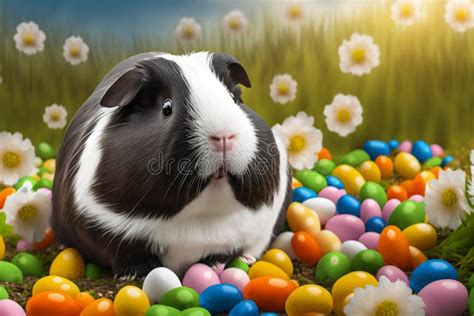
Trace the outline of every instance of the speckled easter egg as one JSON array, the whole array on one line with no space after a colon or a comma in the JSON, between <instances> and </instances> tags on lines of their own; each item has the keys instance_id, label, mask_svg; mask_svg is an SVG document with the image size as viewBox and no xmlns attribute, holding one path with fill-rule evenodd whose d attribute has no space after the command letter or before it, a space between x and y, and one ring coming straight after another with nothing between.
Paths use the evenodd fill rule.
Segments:
<instances>
[{"instance_id":1,"label":"speckled easter egg","mask_svg":"<svg viewBox=\"0 0 474 316\"><path fill-rule=\"evenodd\" d=\"M304 205L309 208L317 214L320 222L320 224L324 225L330 217L331 218L336 212L336 206L334 202L329 199L321 197L315 197L317 198L312 198L307 200L303 202L303 206Z\"/></svg>"},{"instance_id":2,"label":"speckled easter egg","mask_svg":"<svg viewBox=\"0 0 474 316\"><path fill-rule=\"evenodd\" d=\"M399 150L402 152L410 153L412 149L412 142L409 141L409 140L405 140L401 142L399 146Z\"/></svg>"},{"instance_id":3,"label":"speckled easter egg","mask_svg":"<svg viewBox=\"0 0 474 316\"><path fill-rule=\"evenodd\" d=\"M259 314L259 309L257 305L251 300L244 300L233 307L228 316L258 316Z\"/></svg>"},{"instance_id":4,"label":"speckled easter egg","mask_svg":"<svg viewBox=\"0 0 474 316\"><path fill-rule=\"evenodd\" d=\"M148 298L146 294L139 287L133 286L128 285L120 289L115 297L114 301L114 305L115 311L117 316L137 316L144 315L150 307L150 303Z\"/></svg>"},{"instance_id":5,"label":"speckled easter egg","mask_svg":"<svg viewBox=\"0 0 474 316\"><path fill-rule=\"evenodd\" d=\"M384 261L381 255L376 250L369 249L358 252L352 260L350 265L352 271L363 271L368 272L375 275L380 268L384 265Z\"/></svg>"},{"instance_id":6,"label":"speckled easter egg","mask_svg":"<svg viewBox=\"0 0 474 316\"><path fill-rule=\"evenodd\" d=\"M389 156L381 155L376 158L375 162L377 165L380 171L381 175L381 177L385 179L390 178L393 174L394 165L392 160Z\"/></svg>"},{"instance_id":7,"label":"speckled easter egg","mask_svg":"<svg viewBox=\"0 0 474 316\"><path fill-rule=\"evenodd\" d=\"M203 291L200 296L200 306L206 309L212 314L218 314L229 313L232 308L244 299L241 291L235 286L230 284L217 284L209 287Z\"/></svg>"},{"instance_id":8,"label":"speckled easter egg","mask_svg":"<svg viewBox=\"0 0 474 316\"><path fill-rule=\"evenodd\" d=\"M411 256L410 254L408 241L405 236L398 227L394 226L387 226L381 233L379 238L378 249L384 260L385 264L390 265L394 265L398 267L403 270L409 269Z\"/></svg>"},{"instance_id":9,"label":"speckled easter egg","mask_svg":"<svg viewBox=\"0 0 474 316\"><path fill-rule=\"evenodd\" d=\"M432 248L437 245L437 234L435 229L432 225L425 223L418 223L409 226L402 231L411 246L413 246L421 250L427 250Z\"/></svg>"},{"instance_id":10,"label":"speckled easter egg","mask_svg":"<svg viewBox=\"0 0 474 316\"><path fill-rule=\"evenodd\" d=\"M96 300L83 309L80 315L81 316L115 316L115 312L114 305L113 301L107 298L101 298ZM170 314L148 315L148 311L146 316L169 316L173 314ZM150 309L147 310L149 311Z\"/></svg>"},{"instance_id":11,"label":"speckled easter egg","mask_svg":"<svg viewBox=\"0 0 474 316\"><path fill-rule=\"evenodd\" d=\"M361 205L358 199L355 197L349 194L342 196L338 201L336 205L336 209L338 214L347 214L352 215L358 217L360 216L360 209Z\"/></svg>"},{"instance_id":12,"label":"speckled easter egg","mask_svg":"<svg viewBox=\"0 0 474 316\"><path fill-rule=\"evenodd\" d=\"M329 252L322 257L317 266L315 275L317 279L322 282L331 281L335 281L352 270L350 268L350 263L349 259L345 253L339 252Z\"/></svg>"},{"instance_id":13,"label":"speckled easter egg","mask_svg":"<svg viewBox=\"0 0 474 316\"><path fill-rule=\"evenodd\" d=\"M51 291L60 291L65 293L71 296L71 297L75 297L80 291L77 285L71 281L65 278L58 276L51 275L47 276L41 278L36 281L33 287L32 292L33 296L34 296L42 292Z\"/></svg>"},{"instance_id":14,"label":"speckled easter egg","mask_svg":"<svg viewBox=\"0 0 474 316\"><path fill-rule=\"evenodd\" d=\"M75 316L79 315L80 311L79 307L75 300L69 295L63 292L46 291L48 292L42 292L32 297L27 301L26 310L28 316L39 316L52 315L71 316Z\"/></svg>"},{"instance_id":15,"label":"speckled easter egg","mask_svg":"<svg viewBox=\"0 0 474 316\"><path fill-rule=\"evenodd\" d=\"M337 236L332 232L328 230L323 230L316 236L316 240L320 247L324 255L325 254L329 252L340 251L341 249L341 242Z\"/></svg>"},{"instance_id":16,"label":"speckled easter egg","mask_svg":"<svg viewBox=\"0 0 474 316\"><path fill-rule=\"evenodd\" d=\"M151 303L159 302L163 295L170 290L181 286L181 282L175 273L171 270L165 267L160 267L154 269L148 273L144 280L142 288L144 292L145 292Z\"/></svg>"},{"instance_id":17,"label":"speckled easter egg","mask_svg":"<svg viewBox=\"0 0 474 316\"><path fill-rule=\"evenodd\" d=\"M316 315L325 315L331 313L333 306L333 300L329 291L319 285L313 284L309 284L298 288L289 296L285 308L287 316Z\"/></svg>"},{"instance_id":18,"label":"speckled easter egg","mask_svg":"<svg viewBox=\"0 0 474 316\"><path fill-rule=\"evenodd\" d=\"M366 161L370 160L370 158L369 154L365 151L360 149L356 149L348 153L339 161L338 165L344 164L349 165L355 168L359 167L360 165Z\"/></svg>"},{"instance_id":19,"label":"speckled easter egg","mask_svg":"<svg viewBox=\"0 0 474 316\"><path fill-rule=\"evenodd\" d=\"M302 186L293 190L292 195L292 201L295 202L299 202L301 203L307 200L312 198L317 197L317 193L306 187Z\"/></svg>"},{"instance_id":20,"label":"speckled easter egg","mask_svg":"<svg viewBox=\"0 0 474 316\"><path fill-rule=\"evenodd\" d=\"M432 153L430 147L425 141L419 140L413 144L412 151L412 155L415 156L420 163L424 163L427 160L432 157Z\"/></svg>"},{"instance_id":21,"label":"speckled easter egg","mask_svg":"<svg viewBox=\"0 0 474 316\"><path fill-rule=\"evenodd\" d=\"M336 165L332 160L324 159L322 159L317 161L313 169L315 171L324 176L327 176L331 174Z\"/></svg>"},{"instance_id":22,"label":"speckled easter egg","mask_svg":"<svg viewBox=\"0 0 474 316\"><path fill-rule=\"evenodd\" d=\"M0 281L17 283L22 285L23 281L23 274L22 272L17 266L12 263L5 261L0 261Z\"/></svg>"},{"instance_id":23,"label":"speckled easter egg","mask_svg":"<svg viewBox=\"0 0 474 316\"><path fill-rule=\"evenodd\" d=\"M379 205L381 208L385 205L387 201L387 197L386 193L384 189L380 184L373 182L368 181L370 182L363 183L365 184L361 187L359 194L359 198L361 202L367 199L372 199L376 201Z\"/></svg>"},{"instance_id":24,"label":"speckled easter egg","mask_svg":"<svg viewBox=\"0 0 474 316\"><path fill-rule=\"evenodd\" d=\"M183 285L190 288L194 289L197 293L201 293L208 287L220 283L219 277L217 275L210 267L202 263L198 263L193 265L188 269L183 278Z\"/></svg>"},{"instance_id":25,"label":"speckled easter egg","mask_svg":"<svg viewBox=\"0 0 474 316\"><path fill-rule=\"evenodd\" d=\"M340 189L333 187L326 187L319 193L318 197L323 198L329 199L330 200L335 204L336 204L340 197L346 194L346 192L344 189Z\"/></svg>"},{"instance_id":26,"label":"speckled easter egg","mask_svg":"<svg viewBox=\"0 0 474 316\"><path fill-rule=\"evenodd\" d=\"M341 251L342 252L347 255L350 260L352 260L355 256L355 255L361 251L368 249L365 245L358 241L354 240L348 240L343 243L342 242Z\"/></svg>"},{"instance_id":27,"label":"speckled easter egg","mask_svg":"<svg viewBox=\"0 0 474 316\"><path fill-rule=\"evenodd\" d=\"M341 180L348 194L354 195L358 195L361 188L365 181L364 177L352 166L345 164L343 164L338 166L333 170L332 175L336 177Z\"/></svg>"},{"instance_id":28,"label":"speckled easter egg","mask_svg":"<svg viewBox=\"0 0 474 316\"><path fill-rule=\"evenodd\" d=\"M377 279L380 280L381 276L385 276L386 277L392 282L399 280L403 281L408 287L409 285L409 280L407 276L402 270L395 266L391 265L387 265L380 268L377 273Z\"/></svg>"},{"instance_id":29,"label":"speckled easter egg","mask_svg":"<svg viewBox=\"0 0 474 316\"><path fill-rule=\"evenodd\" d=\"M418 294L423 300L425 304L425 316L451 315L462 315L468 302L468 292L463 284L455 280L451 280L440 280L430 283L421 289L421 290Z\"/></svg>"},{"instance_id":30,"label":"speckled easter egg","mask_svg":"<svg viewBox=\"0 0 474 316\"><path fill-rule=\"evenodd\" d=\"M389 199L385 205L382 210L382 217L385 221L389 221L388 220L395 209L401 202L397 199Z\"/></svg>"},{"instance_id":31,"label":"speckled easter egg","mask_svg":"<svg viewBox=\"0 0 474 316\"><path fill-rule=\"evenodd\" d=\"M254 301L260 309L264 311L283 312L285 309L285 303L289 295L294 291L296 287L295 283L289 280L271 277L260 277L251 280L244 289L244 298Z\"/></svg>"},{"instance_id":32,"label":"speckled easter egg","mask_svg":"<svg viewBox=\"0 0 474 316\"><path fill-rule=\"evenodd\" d=\"M364 200L361 204L360 209L360 217L363 222L366 223L368 219L372 218L373 217L381 217L382 213L380 205L374 200L369 198L369 199Z\"/></svg>"},{"instance_id":33,"label":"speckled easter egg","mask_svg":"<svg viewBox=\"0 0 474 316\"><path fill-rule=\"evenodd\" d=\"M337 235L340 241L343 242L349 240L357 240L365 231L365 226L361 219L355 216L351 215L344 214L342 215L337 215L328 220L325 228L330 231Z\"/></svg>"},{"instance_id":34,"label":"speckled easter egg","mask_svg":"<svg viewBox=\"0 0 474 316\"><path fill-rule=\"evenodd\" d=\"M41 277L44 275L44 268L42 263L34 256L28 253L23 252L19 253L13 257L12 262L14 264L21 270L24 276L28 276Z\"/></svg>"},{"instance_id":35,"label":"speckled easter egg","mask_svg":"<svg viewBox=\"0 0 474 316\"><path fill-rule=\"evenodd\" d=\"M240 269L236 268L226 268L219 277L222 284L223 283L231 284L237 287L242 291L243 291L245 287L248 283L250 280L250 278L247 273Z\"/></svg>"},{"instance_id":36,"label":"speckled easter egg","mask_svg":"<svg viewBox=\"0 0 474 316\"><path fill-rule=\"evenodd\" d=\"M280 233L275 239L271 245L271 248L281 249L282 250L292 259L296 259L296 255L293 250L291 245L291 241L294 234L293 232L288 231L286 232ZM247 265L247 270L245 271L248 271L249 267Z\"/></svg>"},{"instance_id":37,"label":"speckled easter egg","mask_svg":"<svg viewBox=\"0 0 474 316\"><path fill-rule=\"evenodd\" d=\"M310 234L314 237L319 233L321 227L318 215L309 208L298 202L294 202L289 205L287 213L287 221L289 226L293 232L304 231Z\"/></svg>"},{"instance_id":38,"label":"speckled easter egg","mask_svg":"<svg viewBox=\"0 0 474 316\"><path fill-rule=\"evenodd\" d=\"M179 313L179 316L211 316L211 313L205 309L201 307L192 307L194 308L189 308L184 310Z\"/></svg>"},{"instance_id":39,"label":"speckled easter egg","mask_svg":"<svg viewBox=\"0 0 474 316\"><path fill-rule=\"evenodd\" d=\"M375 232L367 232L363 234L362 234L359 239L358 241L362 243L364 245L369 249L378 250L378 244L380 236L380 234Z\"/></svg>"},{"instance_id":40,"label":"speckled easter egg","mask_svg":"<svg viewBox=\"0 0 474 316\"><path fill-rule=\"evenodd\" d=\"M303 186L307 187L316 192L320 192L323 188L327 186L327 183L325 177L317 172L312 170L307 169L299 172L295 175L296 179L300 181L303 185Z\"/></svg>"},{"instance_id":41,"label":"speckled easter egg","mask_svg":"<svg viewBox=\"0 0 474 316\"><path fill-rule=\"evenodd\" d=\"M54 260L51 265L49 273L50 275L54 275L61 276L68 279L73 280L78 279L84 276L84 262L82 257L78 250L71 248L66 248L59 253Z\"/></svg>"},{"instance_id":42,"label":"speckled easter egg","mask_svg":"<svg viewBox=\"0 0 474 316\"><path fill-rule=\"evenodd\" d=\"M366 161L359 166L359 171L366 181L376 182L377 183L381 181L381 172L378 166L375 162L368 160L370 161Z\"/></svg>"},{"instance_id":43,"label":"speckled easter egg","mask_svg":"<svg viewBox=\"0 0 474 316\"><path fill-rule=\"evenodd\" d=\"M419 265L413 272L410 277L410 286L414 291L418 292L424 287L428 284L435 281L445 279L449 279L458 280L458 275L456 269L448 262L444 260L440 259L430 259Z\"/></svg>"},{"instance_id":44,"label":"speckled easter egg","mask_svg":"<svg viewBox=\"0 0 474 316\"><path fill-rule=\"evenodd\" d=\"M426 214L424 208L424 203L407 200L398 205L392 213L388 221L388 225L394 225L398 227L402 230L414 224L423 223L425 219Z\"/></svg>"},{"instance_id":45,"label":"speckled easter egg","mask_svg":"<svg viewBox=\"0 0 474 316\"><path fill-rule=\"evenodd\" d=\"M298 259L299 260L313 267L319 260L322 256L323 252L320 246L314 237L308 233L303 231L300 231L295 233L292 239L292 247ZM272 276L279 277L285 279L287 278L277 275Z\"/></svg>"},{"instance_id":46,"label":"speckled easter egg","mask_svg":"<svg viewBox=\"0 0 474 316\"><path fill-rule=\"evenodd\" d=\"M0 315L11 316L26 316L26 314L22 307L17 303L12 300L8 299L2 299L4 300L0 300Z\"/></svg>"},{"instance_id":47,"label":"speckled easter egg","mask_svg":"<svg viewBox=\"0 0 474 316\"><path fill-rule=\"evenodd\" d=\"M408 153L404 152L400 152L395 158L394 165L396 170L403 178L408 179L413 179L416 175L421 169L419 161L412 155Z\"/></svg>"},{"instance_id":48,"label":"speckled easter egg","mask_svg":"<svg viewBox=\"0 0 474 316\"><path fill-rule=\"evenodd\" d=\"M431 151L433 157L442 157L444 154L444 150L440 145L436 144L432 144L430 147Z\"/></svg>"},{"instance_id":49,"label":"speckled easter egg","mask_svg":"<svg viewBox=\"0 0 474 316\"><path fill-rule=\"evenodd\" d=\"M260 260L271 263L283 270L287 275L291 278L291 277L293 273L293 265L291 260L287 254L283 251L280 249L271 249L264 253L264 254L260 259Z\"/></svg>"},{"instance_id":50,"label":"speckled easter egg","mask_svg":"<svg viewBox=\"0 0 474 316\"><path fill-rule=\"evenodd\" d=\"M343 303L346 297L353 292L355 288L364 287L368 285L372 285L377 286L378 282L376 278L372 275L366 272L360 271L355 271L345 275L337 280L334 284L332 288L332 294L334 306L334 310L337 315L343 315Z\"/></svg>"}]
</instances>

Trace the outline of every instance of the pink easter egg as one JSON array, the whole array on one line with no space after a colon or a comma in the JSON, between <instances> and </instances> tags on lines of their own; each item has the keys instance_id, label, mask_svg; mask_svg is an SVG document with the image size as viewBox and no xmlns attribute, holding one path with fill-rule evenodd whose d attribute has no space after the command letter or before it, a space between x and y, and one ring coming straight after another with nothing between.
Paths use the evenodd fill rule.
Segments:
<instances>
[{"instance_id":1,"label":"pink easter egg","mask_svg":"<svg viewBox=\"0 0 474 316\"><path fill-rule=\"evenodd\" d=\"M341 196L346 194L346 192L345 190L336 188L336 187L335 187L330 186L326 187L319 192L318 197L320 197L325 198L331 200L335 205Z\"/></svg>"},{"instance_id":2,"label":"pink easter egg","mask_svg":"<svg viewBox=\"0 0 474 316\"><path fill-rule=\"evenodd\" d=\"M220 263L218 264L217 265L212 267L212 270L219 276L220 276L222 272L223 272L225 268L225 264Z\"/></svg>"},{"instance_id":3,"label":"pink easter egg","mask_svg":"<svg viewBox=\"0 0 474 316\"><path fill-rule=\"evenodd\" d=\"M16 251L20 252L32 250L33 249L33 245L27 241L25 240L19 240L16 245Z\"/></svg>"},{"instance_id":4,"label":"pink easter egg","mask_svg":"<svg viewBox=\"0 0 474 316\"><path fill-rule=\"evenodd\" d=\"M409 200L411 200L417 202L422 202L424 201L424 197L421 195L416 194L411 196L410 196Z\"/></svg>"},{"instance_id":5,"label":"pink easter egg","mask_svg":"<svg viewBox=\"0 0 474 316\"><path fill-rule=\"evenodd\" d=\"M365 231L365 226L362 220L356 216L345 214L341 214L330 218L326 224L325 229L330 231L334 233L339 239L342 242L349 240L357 240Z\"/></svg>"},{"instance_id":6,"label":"pink easter egg","mask_svg":"<svg viewBox=\"0 0 474 316\"><path fill-rule=\"evenodd\" d=\"M400 151L405 152L411 153L412 147L412 142L407 140L405 140L400 143L399 148Z\"/></svg>"},{"instance_id":7,"label":"pink easter egg","mask_svg":"<svg viewBox=\"0 0 474 316\"><path fill-rule=\"evenodd\" d=\"M401 202L397 199L391 199L387 201L382 210L382 217L387 223L388 221L388 220L394 210Z\"/></svg>"},{"instance_id":8,"label":"pink easter egg","mask_svg":"<svg viewBox=\"0 0 474 316\"><path fill-rule=\"evenodd\" d=\"M432 144L430 147L432 154L433 157L440 157L444 156L444 150L440 145L436 144Z\"/></svg>"},{"instance_id":9,"label":"pink easter egg","mask_svg":"<svg viewBox=\"0 0 474 316\"><path fill-rule=\"evenodd\" d=\"M46 194L50 197L52 197L52 191L46 188L41 188L37 190L39 191L37 192L42 192Z\"/></svg>"},{"instance_id":10,"label":"pink easter egg","mask_svg":"<svg viewBox=\"0 0 474 316\"><path fill-rule=\"evenodd\" d=\"M243 292L244 289L247 284L250 280L250 279L247 273L241 269L235 268L228 268L224 270L220 276L220 279L221 283L226 283L231 284L237 287Z\"/></svg>"},{"instance_id":11,"label":"pink easter egg","mask_svg":"<svg viewBox=\"0 0 474 316\"><path fill-rule=\"evenodd\" d=\"M468 292L465 286L458 281L449 279L444 279L442 280L434 281L425 286L418 294L423 300L425 304L425 315L428 316L457 315L462 315L468 303Z\"/></svg>"},{"instance_id":12,"label":"pink easter egg","mask_svg":"<svg viewBox=\"0 0 474 316\"><path fill-rule=\"evenodd\" d=\"M366 232L360 236L358 241L365 245L368 249L378 250L378 244L380 236L380 234L375 232Z\"/></svg>"},{"instance_id":13,"label":"pink easter egg","mask_svg":"<svg viewBox=\"0 0 474 316\"><path fill-rule=\"evenodd\" d=\"M371 199L367 199L362 202L360 209L360 217L365 224L371 217L381 217L382 215L381 209L379 205L375 200Z\"/></svg>"},{"instance_id":14,"label":"pink easter egg","mask_svg":"<svg viewBox=\"0 0 474 316\"><path fill-rule=\"evenodd\" d=\"M208 266L204 264L198 263L191 266L187 271L184 276L183 281L183 285L194 289L200 294L207 288L212 285L219 284L220 282L218 275Z\"/></svg>"},{"instance_id":15,"label":"pink easter egg","mask_svg":"<svg viewBox=\"0 0 474 316\"><path fill-rule=\"evenodd\" d=\"M26 316L26 314L22 307L19 304L12 300L8 299L3 299L5 300L0 300L0 315L17 316Z\"/></svg>"},{"instance_id":16,"label":"pink easter egg","mask_svg":"<svg viewBox=\"0 0 474 316\"><path fill-rule=\"evenodd\" d=\"M406 274L402 270L395 266L391 265L388 265L381 267L378 271L376 276L379 281L382 275L388 278L391 282L396 282L394 281L400 280L402 281L409 286L409 280Z\"/></svg>"}]
</instances>

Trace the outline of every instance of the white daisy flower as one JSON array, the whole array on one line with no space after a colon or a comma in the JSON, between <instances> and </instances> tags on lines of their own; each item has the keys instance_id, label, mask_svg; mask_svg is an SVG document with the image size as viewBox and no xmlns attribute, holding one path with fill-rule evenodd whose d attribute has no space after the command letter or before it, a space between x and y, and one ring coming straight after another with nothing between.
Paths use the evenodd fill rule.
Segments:
<instances>
[{"instance_id":1,"label":"white daisy flower","mask_svg":"<svg viewBox=\"0 0 474 316\"><path fill-rule=\"evenodd\" d=\"M302 8L300 4L296 2L292 2L294 3L289 4L286 11L286 15L289 20L292 21L300 20L303 16L303 12Z\"/></svg>"},{"instance_id":2,"label":"white daisy flower","mask_svg":"<svg viewBox=\"0 0 474 316\"><path fill-rule=\"evenodd\" d=\"M29 139L23 139L22 134L18 133L13 134L6 132L0 132L0 182L7 186L13 186L20 178L32 174L35 170L35 151Z\"/></svg>"},{"instance_id":3,"label":"white daisy flower","mask_svg":"<svg viewBox=\"0 0 474 316\"><path fill-rule=\"evenodd\" d=\"M200 24L197 23L194 18L184 17L178 23L176 29L176 35L179 40L184 43L191 43L197 41L201 36L202 31Z\"/></svg>"},{"instance_id":4,"label":"white daisy flower","mask_svg":"<svg viewBox=\"0 0 474 316\"><path fill-rule=\"evenodd\" d=\"M380 54L379 47L374 42L371 36L354 33L349 40L344 40L338 50L340 61L340 68L343 73L351 73L355 75L361 76L365 74L369 74L372 70L380 64Z\"/></svg>"},{"instance_id":5,"label":"white daisy flower","mask_svg":"<svg viewBox=\"0 0 474 316\"><path fill-rule=\"evenodd\" d=\"M295 99L297 91L297 82L288 74L283 74L279 75L275 75L270 86L269 85L270 91L270 95L274 102L285 104Z\"/></svg>"},{"instance_id":6,"label":"white daisy flower","mask_svg":"<svg viewBox=\"0 0 474 316\"><path fill-rule=\"evenodd\" d=\"M48 227L50 220L52 208L51 195L49 194L49 190L39 190L36 192L32 191L31 188L24 186L20 190L9 196L5 202L3 210L6 214L6 223L13 226L13 231L24 239L31 243L38 242L42 240L44 236L46 228Z\"/></svg>"},{"instance_id":7,"label":"white daisy flower","mask_svg":"<svg viewBox=\"0 0 474 316\"><path fill-rule=\"evenodd\" d=\"M73 65L77 65L82 62L86 61L88 57L89 47L83 40L80 36L72 36L67 38L63 47L63 55L66 61Z\"/></svg>"},{"instance_id":8,"label":"white daisy flower","mask_svg":"<svg viewBox=\"0 0 474 316\"><path fill-rule=\"evenodd\" d=\"M354 296L350 299L348 303L344 308L344 314L347 316L371 316L386 315L409 316L422 316L425 314L424 309L424 302L419 296L412 294L412 290L402 281L390 282L390 280L383 275L379 281L378 286L368 285L363 288L356 288L354 291Z\"/></svg>"},{"instance_id":9,"label":"white daisy flower","mask_svg":"<svg viewBox=\"0 0 474 316\"><path fill-rule=\"evenodd\" d=\"M327 129L338 134L342 137L345 137L355 131L357 126L359 126L363 121L362 113L364 112L361 104L357 97L351 95L337 94L330 105L326 105L323 112L326 118Z\"/></svg>"},{"instance_id":10,"label":"white daisy flower","mask_svg":"<svg viewBox=\"0 0 474 316\"><path fill-rule=\"evenodd\" d=\"M396 0L391 7L391 16L394 21L398 24L405 26L413 25L421 16L421 3L417 0Z\"/></svg>"},{"instance_id":11,"label":"white daisy flower","mask_svg":"<svg viewBox=\"0 0 474 316\"><path fill-rule=\"evenodd\" d=\"M224 16L223 23L225 31L235 34L244 32L247 27L248 23L248 21L244 14L241 11L237 10L233 10Z\"/></svg>"},{"instance_id":12,"label":"white daisy flower","mask_svg":"<svg viewBox=\"0 0 474 316\"><path fill-rule=\"evenodd\" d=\"M53 104L53 105L46 107L43 116L43 120L49 128L54 129L62 129L66 126L67 122L67 112L65 108L61 105Z\"/></svg>"},{"instance_id":13,"label":"white daisy flower","mask_svg":"<svg viewBox=\"0 0 474 316\"><path fill-rule=\"evenodd\" d=\"M40 30L37 24L33 22L22 22L16 27L17 32L14 36L14 40L16 44L16 48L20 51L28 55L32 55L37 53L43 51L44 47L44 43L46 36L44 32Z\"/></svg>"},{"instance_id":14,"label":"white daisy flower","mask_svg":"<svg viewBox=\"0 0 474 316\"><path fill-rule=\"evenodd\" d=\"M465 189L465 181L466 175L464 171L460 170L454 170L449 169L440 171L438 179L433 179L426 184L425 199L425 209L429 219L432 224L439 227L448 227L455 230L461 223L461 219L464 218L465 214L469 214L471 211L467 203L464 191Z\"/></svg>"},{"instance_id":15,"label":"white daisy flower","mask_svg":"<svg viewBox=\"0 0 474 316\"><path fill-rule=\"evenodd\" d=\"M287 117L281 126L279 123L273 126L272 130L287 146L289 157L289 161L292 167L297 170L300 170L313 167L317 160L317 154L322 148L323 135L321 131L313 126L314 122L314 118L303 112L299 112L296 116Z\"/></svg>"},{"instance_id":16,"label":"white daisy flower","mask_svg":"<svg viewBox=\"0 0 474 316\"><path fill-rule=\"evenodd\" d=\"M474 27L474 4L469 0L449 0L445 7L445 20L455 31L459 32L463 32L469 29Z\"/></svg>"}]
</instances>

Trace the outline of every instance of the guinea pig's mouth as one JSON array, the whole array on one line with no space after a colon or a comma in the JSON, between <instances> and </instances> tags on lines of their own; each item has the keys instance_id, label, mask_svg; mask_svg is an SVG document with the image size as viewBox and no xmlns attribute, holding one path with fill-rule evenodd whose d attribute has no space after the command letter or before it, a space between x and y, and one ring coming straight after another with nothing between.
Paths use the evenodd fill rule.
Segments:
<instances>
[{"instance_id":1,"label":"guinea pig's mouth","mask_svg":"<svg viewBox=\"0 0 474 316\"><path fill-rule=\"evenodd\" d=\"M224 178L228 175L227 169L224 164L223 166L219 167L219 169L213 174L213 178L218 180Z\"/></svg>"}]
</instances>

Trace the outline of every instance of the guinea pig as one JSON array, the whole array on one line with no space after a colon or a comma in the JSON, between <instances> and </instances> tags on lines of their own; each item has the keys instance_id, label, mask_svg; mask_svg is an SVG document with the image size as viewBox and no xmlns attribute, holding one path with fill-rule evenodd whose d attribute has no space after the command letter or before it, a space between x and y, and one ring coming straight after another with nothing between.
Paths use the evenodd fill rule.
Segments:
<instances>
[{"instance_id":1,"label":"guinea pig","mask_svg":"<svg viewBox=\"0 0 474 316\"><path fill-rule=\"evenodd\" d=\"M285 147L261 117L242 102L240 85L251 86L247 73L236 59L226 54L201 52L178 56L164 53L153 52L136 55L121 62L110 71L76 113L71 121L58 154L53 193L52 226L59 242L67 246L77 248L87 260L111 268L114 275L124 277L143 276L156 267L166 266L180 275L193 263L202 262L212 266L239 257L251 262L263 253L275 235L283 231L286 209L290 201L291 189L291 176Z\"/></svg>"}]
</instances>

